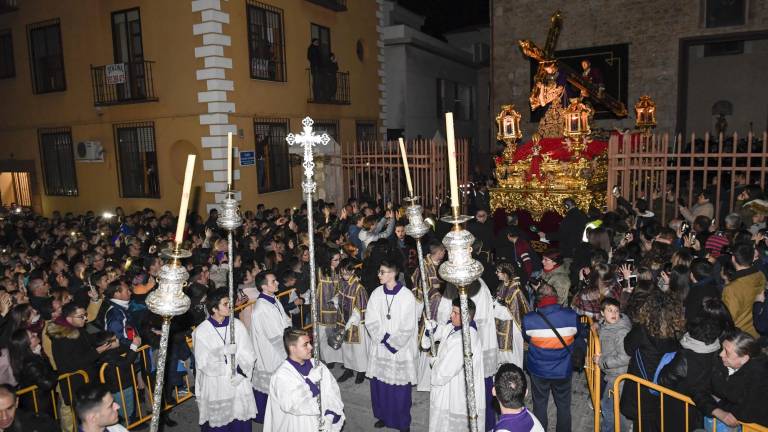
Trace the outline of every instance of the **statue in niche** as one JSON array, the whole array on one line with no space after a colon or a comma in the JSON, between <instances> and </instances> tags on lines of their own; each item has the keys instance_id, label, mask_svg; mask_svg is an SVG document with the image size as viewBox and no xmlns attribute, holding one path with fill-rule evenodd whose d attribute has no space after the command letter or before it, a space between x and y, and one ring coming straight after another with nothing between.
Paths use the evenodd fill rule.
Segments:
<instances>
[{"instance_id":1,"label":"statue in niche","mask_svg":"<svg viewBox=\"0 0 768 432\"><path fill-rule=\"evenodd\" d=\"M715 132L717 137L721 134L725 135L728 127L728 123L726 117L733 114L733 107L731 102L726 100L718 100L712 107L712 115L717 117L715 124Z\"/></svg>"}]
</instances>

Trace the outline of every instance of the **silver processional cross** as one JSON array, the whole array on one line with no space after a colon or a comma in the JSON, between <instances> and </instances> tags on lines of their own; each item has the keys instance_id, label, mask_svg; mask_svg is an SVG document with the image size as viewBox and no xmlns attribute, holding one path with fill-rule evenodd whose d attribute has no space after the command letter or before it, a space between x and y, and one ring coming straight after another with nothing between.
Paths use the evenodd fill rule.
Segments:
<instances>
[{"instance_id":1,"label":"silver processional cross","mask_svg":"<svg viewBox=\"0 0 768 432\"><path fill-rule=\"evenodd\" d=\"M312 127L314 121L309 117L305 117L302 121L303 131L297 135L290 133L285 137L289 145L299 144L304 150L304 158L302 166L304 167L304 174L305 178L302 184L303 192L307 194L312 194L316 188L316 184L313 179L314 171L313 153L312 148L318 144L328 145L330 138L326 132L319 135L315 134Z\"/></svg>"},{"instance_id":2,"label":"silver processional cross","mask_svg":"<svg viewBox=\"0 0 768 432\"><path fill-rule=\"evenodd\" d=\"M290 133L285 137L289 145L297 144L302 146L304 151L304 158L302 166L304 167L304 180L301 186L306 197L307 211L307 229L309 236L310 295L312 299L311 308L311 314L313 326L313 356L316 362L320 362L319 349L320 342L319 319L319 310L321 306L321 299L317 299L314 236L313 211L313 200L312 196L316 188L316 183L313 178L314 174L313 147L318 144L327 145L330 140L329 136L325 133L318 135L313 132L312 126L315 122L308 116L302 120L303 132L297 135ZM318 394L318 404L320 408L320 423L324 421L322 402Z\"/></svg>"}]
</instances>

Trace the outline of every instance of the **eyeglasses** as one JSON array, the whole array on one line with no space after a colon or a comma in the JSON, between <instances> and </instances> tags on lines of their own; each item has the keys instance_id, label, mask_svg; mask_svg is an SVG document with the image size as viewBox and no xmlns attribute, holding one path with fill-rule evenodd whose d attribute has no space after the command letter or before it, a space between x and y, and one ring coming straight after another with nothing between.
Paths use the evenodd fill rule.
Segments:
<instances>
[{"instance_id":1,"label":"eyeglasses","mask_svg":"<svg viewBox=\"0 0 768 432\"><path fill-rule=\"evenodd\" d=\"M72 316L71 317L71 318L80 319L84 319L88 316L86 315L74 315Z\"/></svg>"}]
</instances>

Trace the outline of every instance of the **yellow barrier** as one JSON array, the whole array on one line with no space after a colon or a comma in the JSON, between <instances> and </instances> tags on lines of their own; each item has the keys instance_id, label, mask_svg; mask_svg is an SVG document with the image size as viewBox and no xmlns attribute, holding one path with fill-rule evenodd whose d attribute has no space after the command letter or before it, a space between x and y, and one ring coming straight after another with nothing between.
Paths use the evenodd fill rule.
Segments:
<instances>
[{"instance_id":1,"label":"yellow barrier","mask_svg":"<svg viewBox=\"0 0 768 432\"><path fill-rule=\"evenodd\" d=\"M127 429L131 429L150 420L151 416L151 407L154 395L152 391L148 391L150 408L144 409L137 390L139 381L145 380L146 388L152 389L151 379L149 372L152 366L149 356L149 345L144 345L136 351L141 357L143 369L146 373L143 377L137 374L135 365L131 365L130 378L133 389L136 414L136 420L131 423L127 407L126 392L121 373L116 373L119 389L120 397L116 402L121 406L124 414L124 425ZM73 398L71 379L75 376L81 376L85 384L91 380L85 371L80 370L74 372L60 375L58 379L59 394L63 395L65 388L70 402ZM39 404L38 387L34 385L18 390L16 394L18 398L26 396L32 397L35 414L39 413ZM172 401L166 400L162 410L166 411L194 397L193 393L188 390L187 394L179 395L178 387L174 391L174 397ZM54 419L59 420L62 416L61 409L58 405L57 393L55 389L50 392ZM105 376L106 370L111 365L104 363L99 371L99 380L102 385L106 383ZM65 416L72 415L72 430L77 431L77 420L75 412L70 408ZM256 302L250 301L235 308L235 312L239 312ZM191 389L188 373L184 378L187 389ZM301 323L304 323L304 311L302 307L299 310ZM289 295L294 289L278 294L278 298ZM187 345L192 348L192 337L186 337ZM303 329L311 329L313 324L309 323ZM119 367L115 366L115 373Z\"/></svg>"},{"instance_id":2,"label":"yellow barrier","mask_svg":"<svg viewBox=\"0 0 768 432\"><path fill-rule=\"evenodd\" d=\"M687 396L662 386L630 374L623 374L616 379L613 390L614 394L618 395L621 382L627 380L635 382L637 391L638 429L643 431L642 424L641 391L643 391L642 386L646 389L651 389L659 392L660 404L660 422L661 432L665 432L664 417L664 398L667 397L682 402L685 407L685 431L689 428L688 408L695 406L693 400ZM742 432L768 432L768 428L754 423L740 423L742 427ZM621 418L619 406L620 406L620 398L615 397L613 409L614 413L614 430L619 431ZM716 425L714 422L711 432L715 432ZM762 395L755 395L756 398Z\"/></svg>"},{"instance_id":3,"label":"yellow barrier","mask_svg":"<svg viewBox=\"0 0 768 432\"><path fill-rule=\"evenodd\" d=\"M582 315L581 320L582 324L586 324L589 330L589 334L587 344L587 349L585 357L585 376L591 401L593 406L594 418L594 432L600 432L601 410L601 387L602 381L600 368L593 360L595 355L601 354L601 348L599 338L597 332L593 327L593 319Z\"/></svg>"},{"instance_id":4,"label":"yellow barrier","mask_svg":"<svg viewBox=\"0 0 768 432\"><path fill-rule=\"evenodd\" d=\"M89 380L88 374L84 371L80 370L70 373L63 374L58 377L58 394L63 395L64 386L63 385L66 381L66 388L70 404L73 398L71 378L75 376L81 376L84 382L88 384ZM40 414L39 398L38 393L39 388L35 385L18 390L16 393L18 399L30 395L33 401L33 409L35 414ZM62 416L62 408L57 406L58 401L56 388L50 390L51 396L51 405L53 412L54 419L59 420ZM72 415L72 431L77 429L76 417L68 407L68 413L63 415ZM62 395L62 402L64 400Z\"/></svg>"},{"instance_id":5,"label":"yellow barrier","mask_svg":"<svg viewBox=\"0 0 768 432\"><path fill-rule=\"evenodd\" d=\"M235 308L235 314L240 312L249 306L255 304L256 300L251 300ZM280 299L291 294L295 292L295 288L291 288L291 289L278 293L276 297ZM301 323L304 323L304 308L299 306L299 318ZM306 330L310 329L313 327L312 323L305 325L303 325L303 329ZM191 349L191 338L187 341Z\"/></svg>"},{"instance_id":6,"label":"yellow barrier","mask_svg":"<svg viewBox=\"0 0 768 432\"><path fill-rule=\"evenodd\" d=\"M167 399L166 401L163 410L168 410L194 397L194 394L190 391L191 387L189 381L189 373L184 378L187 390L187 394L180 396L179 395L178 387L174 389L174 399L171 404ZM147 344L138 349L137 353L141 356L143 368L146 373L147 387L148 389L152 389L151 379L149 372L152 366L149 357L148 351L150 347ZM150 406L153 402L153 398L154 396L152 391L148 391ZM133 365L132 368L132 376L136 377ZM177 365L171 365L174 367Z\"/></svg>"},{"instance_id":7,"label":"yellow barrier","mask_svg":"<svg viewBox=\"0 0 768 432\"><path fill-rule=\"evenodd\" d=\"M21 389L16 392L17 400L30 393L33 401L34 413L39 415L39 409L37 393L38 387L37 385L33 385L28 387Z\"/></svg>"},{"instance_id":8,"label":"yellow barrier","mask_svg":"<svg viewBox=\"0 0 768 432\"><path fill-rule=\"evenodd\" d=\"M133 395L134 409L136 414L134 422L131 420L125 393L126 387L123 382L122 375L124 372L119 374L119 368L114 366L120 395L119 400L115 401L122 407L124 426L128 429L132 429L150 420L152 415L151 407L154 395L152 391L152 386L150 374L152 364L150 358L149 353L150 345L145 345L136 350L142 361L143 375L137 373L134 363L130 365L130 387L134 388ZM162 410L166 411L194 397L194 394L190 391L180 397L178 387L174 391L174 398L170 402L166 399ZM149 405L148 409L143 406L141 398L137 389L140 383L145 381L147 392ZM99 379L102 384L106 384L105 373L110 365L105 363L102 366L99 372ZM187 389L191 389L189 378L189 373L185 377L185 382Z\"/></svg>"},{"instance_id":9,"label":"yellow barrier","mask_svg":"<svg viewBox=\"0 0 768 432\"><path fill-rule=\"evenodd\" d=\"M151 409L153 393L148 390L150 409L144 409L137 389L139 384L144 378L137 373L135 365L131 364L130 373L131 386L134 390L133 401L135 402L136 418L132 423L128 409L128 402L125 395L126 387L123 382L124 371L118 374L119 368L114 365L120 395L116 402L122 407L124 427L131 429L150 420L152 414ZM74 372L60 375L58 379L59 383L59 392L63 397L65 390L68 397L65 399L70 401L74 398L71 379L76 376L81 376L85 384L91 380L85 371L80 370ZM58 406L56 390L51 390L51 397L54 419L59 420L63 417L72 416L72 430L62 424L62 429L77 431L76 413L70 407L65 409L66 413L62 412L63 407ZM146 379L146 388L152 388L149 373L151 364L148 353L149 345L144 345L136 351L141 357ZM39 414L38 387L34 385L16 391L17 398L28 396L32 397L35 414ZM166 399L163 410L166 411L194 397L194 394L190 391L186 394L180 396L177 388L172 402ZM99 383L106 384L105 374L110 364L104 363L99 371ZM185 377L186 388L190 390L189 373ZM62 421L69 422L66 418Z\"/></svg>"},{"instance_id":10,"label":"yellow barrier","mask_svg":"<svg viewBox=\"0 0 768 432\"><path fill-rule=\"evenodd\" d=\"M61 374L58 379L59 392L62 394L62 398L64 398L62 382L65 381L66 385L68 398L63 400L67 400L71 403L67 407L65 403L61 408L57 408L56 398L53 389L52 392L52 403L55 420L64 419L61 421L67 421L66 417L71 416L72 426L72 431L77 431L77 417L73 408L74 402L73 403L74 397L72 390L72 385L71 378L75 376L81 376L85 384L89 383L90 379L87 373L83 369L69 373ZM67 430L64 424L62 424L62 429Z\"/></svg>"}]
</instances>

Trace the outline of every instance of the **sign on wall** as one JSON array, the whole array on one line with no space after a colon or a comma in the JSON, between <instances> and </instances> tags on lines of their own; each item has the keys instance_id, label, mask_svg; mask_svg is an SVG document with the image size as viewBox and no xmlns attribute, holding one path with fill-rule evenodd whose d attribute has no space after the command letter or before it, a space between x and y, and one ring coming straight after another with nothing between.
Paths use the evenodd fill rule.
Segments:
<instances>
[{"instance_id":1,"label":"sign on wall","mask_svg":"<svg viewBox=\"0 0 768 432\"><path fill-rule=\"evenodd\" d=\"M126 82L126 78L125 63L119 63L117 64L109 64L105 66L105 79L106 83L111 85L118 84L123 84Z\"/></svg>"},{"instance_id":2,"label":"sign on wall","mask_svg":"<svg viewBox=\"0 0 768 432\"><path fill-rule=\"evenodd\" d=\"M240 151L239 154L240 166L251 166L255 165L255 151Z\"/></svg>"}]
</instances>

